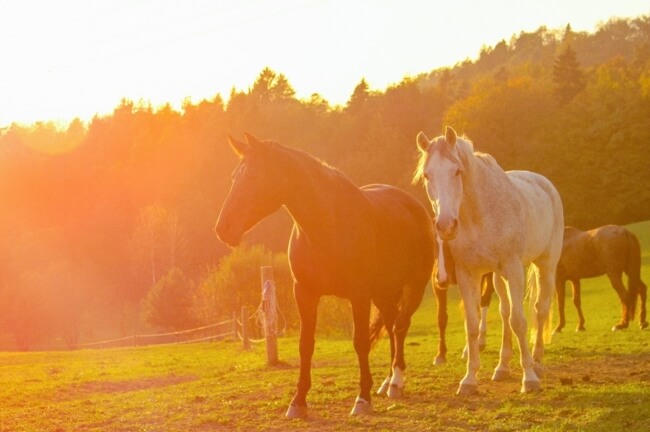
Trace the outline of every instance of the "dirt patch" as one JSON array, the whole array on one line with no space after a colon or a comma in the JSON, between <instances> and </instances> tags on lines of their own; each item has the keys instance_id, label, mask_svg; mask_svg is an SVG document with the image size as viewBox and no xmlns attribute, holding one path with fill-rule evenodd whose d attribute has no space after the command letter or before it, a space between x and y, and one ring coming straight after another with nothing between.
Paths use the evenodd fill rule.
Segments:
<instances>
[{"instance_id":1,"label":"dirt patch","mask_svg":"<svg viewBox=\"0 0 650 432\"><path fill-rule=\"evenodd\" d=\"M644 353L635 355L608 355L598 359L592 359L585 361L577 361L555 364L549 370L549 384L566 385L620 384L637 381L646 382L650 381L650 370L648 366L650 362L650 354Z\"/></svg>"},{"instance_id":2,"label":"dirt patch","mask_svg":"<svg viewBox=\"0 0 650 432\"><path fill-rule=\"evenodd\" d=\"M156 388L160 388L180 384L197 380L197 376L185 376L169 375L171 376L154 377L131 380L117 381L95 381L87 382L69 387L67 391L75 394L84 393L120 393L144 390Z\"/></svg>"}]
</instances>

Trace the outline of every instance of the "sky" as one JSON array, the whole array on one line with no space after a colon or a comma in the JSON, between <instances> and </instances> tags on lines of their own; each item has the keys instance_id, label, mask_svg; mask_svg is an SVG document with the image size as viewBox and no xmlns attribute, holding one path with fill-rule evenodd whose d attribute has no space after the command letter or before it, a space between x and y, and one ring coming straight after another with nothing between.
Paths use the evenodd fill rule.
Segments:
<instances>
[{"instance_id":1,"label":"sky","mask_svg":"<svg viewBox=\"0 0 650 432\"><path fill-rule=\"evenodd\" d=\"M383 90L407 77L477 58L482 46L492 46L524 31L534 31L541 26L559 30L570 24L574 31L592 31L612 17L627 18L650 14L650 3L646 0L474 0L140 0L0 0L0 129L14 122L25 124L50 120L66 123L76 117L88 122L94 115L109 115L123 98L150 103L155 107L168 103L178 109L187 98L194 103L220 95L227 101L232 89L247 91L264 67L285 75L299 98L307 99L316 92L333 105L345 104L361 79L366 79L371 89Z\"/></svg>"}]
</instances>

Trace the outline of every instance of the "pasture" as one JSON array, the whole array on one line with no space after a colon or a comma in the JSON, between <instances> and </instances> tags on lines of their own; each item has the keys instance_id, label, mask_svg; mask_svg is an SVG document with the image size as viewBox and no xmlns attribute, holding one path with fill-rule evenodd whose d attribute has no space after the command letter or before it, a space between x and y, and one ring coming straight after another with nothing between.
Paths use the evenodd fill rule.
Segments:
<instances>
[{"instance_id":1,"label":"pasture","mask_svg":"<svg viewBox=\"0 0 650 432\"><path fill-rule=\"evenodd\" d=\"M482 353L478 396L455 396L455 392L465 370L465 362L459 358L465 340L457 288L450 288L450 319L448 329L448 364L436 367L432 365L438 338L435 322L435 302L430 290L415 315L406 344L407 365L405 395L400 401L374 396L375 414L356 418L348 415L358 391L357 359L350 338L317 335L312 374L313 384L309 394L310 416L307 420L288 420L284 416L298 377L297 337L293 335L278 339L280 366L267 366L263 345L245 352L239 342L227 341L200 344L66 352L0 353L0 431L209 431L227 430L262 431L310 430L437 431L485 430L502 431L574 431L650 431L650 331L639 331L637 318L627 331L609 331L620 317L620 304L606 277L583 281L582 301L587 331L576 333L577 315L567 298L567 328L548 345L545 356L546 373L541 393L519 394L521 370L513 359L513 375L509 381L496 383L489 380L498 359L500 324L496 298L490 308L487 347ZM375 390L388 372L388 341L384 338L370 354ZM643 249L642 279L650 283L650 221L628 226L639 238Z\"/></svg>"}]
</instances>

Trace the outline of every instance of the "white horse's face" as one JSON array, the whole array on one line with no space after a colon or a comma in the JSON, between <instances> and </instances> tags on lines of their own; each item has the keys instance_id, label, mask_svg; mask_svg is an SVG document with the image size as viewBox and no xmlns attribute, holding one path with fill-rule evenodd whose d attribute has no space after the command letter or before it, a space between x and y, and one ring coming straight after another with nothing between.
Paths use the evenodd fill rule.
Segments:
<instances>
[{"instance_id":1,"label":"white horse's face","mask_svg":"<svg viewBox=\"0 0 650 432\"><path fill-rule=\"evenodd\" d=\"M427 193L436 216L436 228L441 239L447 241L452 240L457 236L459 212L463 194L462 167L456 145L456 132L447 126L446 136L429 141L423 133L419 134L417 139L419 148L426 160L422 167L422 175Z\"/></svg>"}]
</instances>

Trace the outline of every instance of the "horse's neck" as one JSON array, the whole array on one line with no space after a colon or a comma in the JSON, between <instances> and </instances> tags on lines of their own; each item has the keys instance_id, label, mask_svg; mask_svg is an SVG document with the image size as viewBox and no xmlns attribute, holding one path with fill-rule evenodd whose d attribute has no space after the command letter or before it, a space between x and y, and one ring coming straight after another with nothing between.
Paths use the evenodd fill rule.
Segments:
<instances>
[{"instance_id":1,"label":"horse's neck","mask_svg":"<svg viewBox=\"0 0 650 432\"><path fill-rule=\"evenodd\" d=\"M290 168L291 172L289 177L291 182L288 186L288 195L286 199L285 206L291 215L299 229L306 234L308 238L315 241L322 236L327 236L330 229L335 229L341 222L340 211L346 209L345 202L352 197L360 196L359 189L339 174L325 167L315 166L311 162L295 164Z\"/></svg>"},{"instance_id":2,"label":"horse's neck","mask_svg":"<svg viewBox=\"0 0 650 432\"><path fill-rule=\"evenodd\" d=\"M475 158L470 159L469 176L463 187L463 197L459 217L459 223L479 229L484 229L486 224L490 224L502 216L501 211L510 205L505 198L504 188L509 188L509 181L505 173L500 167L485 163Z\"/></svg>"}]
</instances>

